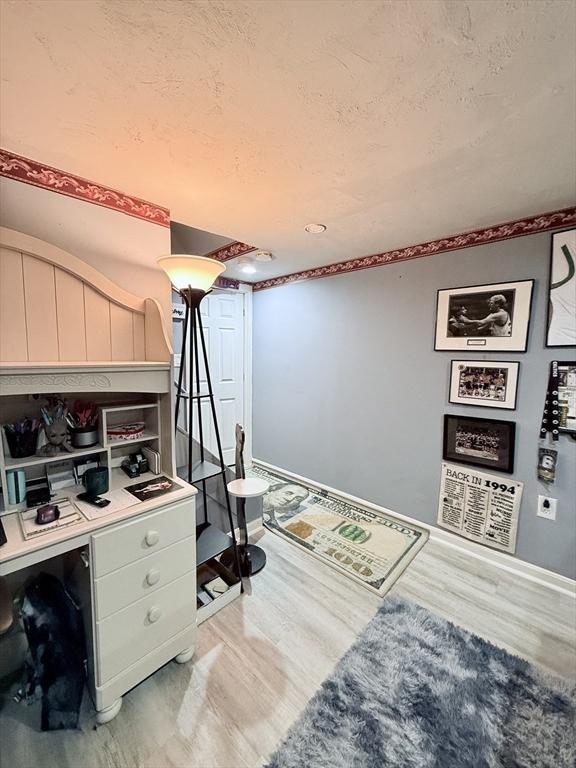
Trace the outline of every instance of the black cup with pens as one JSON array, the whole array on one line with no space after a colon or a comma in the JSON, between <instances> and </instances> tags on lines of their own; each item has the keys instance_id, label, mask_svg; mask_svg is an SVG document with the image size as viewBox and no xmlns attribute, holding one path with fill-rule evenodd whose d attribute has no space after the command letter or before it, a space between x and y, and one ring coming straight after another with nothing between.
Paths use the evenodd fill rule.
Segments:
<instances>
[{"instance_id":1,"label":"black cup with pens","mask_svg":"<svg viewBox=\"0 0 576 768\"><path fill-rule=\"evenodd\" d=\"M12 458L23 458L35 455L38 439L38 435L40 423L38 419L33 418L25 417L11 424L3 425L10 454Z\"/></svg>"}]
</instances>

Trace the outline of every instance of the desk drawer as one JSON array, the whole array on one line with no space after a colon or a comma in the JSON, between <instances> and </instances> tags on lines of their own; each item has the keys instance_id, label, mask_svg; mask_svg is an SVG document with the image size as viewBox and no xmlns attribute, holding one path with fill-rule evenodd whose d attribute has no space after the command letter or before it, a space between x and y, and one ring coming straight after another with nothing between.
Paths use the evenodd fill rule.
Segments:
<instances>
[{"instance_id":1,"label":"desk drawer","mask_svg":"<svg viewBox=\"0 0 576 768\"><path fill-rule=\"evenodd\" d=\"M95 580L95 611L97 620L101 620L115 612L157 591L194 568L196 556L196 537L192 536L177 543Z\"/></svg>"},{"instance_id":2,"label":"desk drawer","mask_svg":"<svg viewBox=\"0 0 576 768\"><path fill-rule=\"evenodd\" d=\"M131 563L195 534L194 499L192 498L165 507L157 511L115 526L92 536L92 561L94 577L98 578L116 569Z\"/></svg>"},{"instance_id":3,"label":"desk drawer","mask_svg":"<svg viewBox=\"0 0 576 768\"><path fill-rule=\"evenodd\" d=\"M195 623L196 593L196 575L193 569L187 574L151 595L101 621L96 623L98 658L98 685L102 685L183 630Z\"/></svg>"}]
</instances>

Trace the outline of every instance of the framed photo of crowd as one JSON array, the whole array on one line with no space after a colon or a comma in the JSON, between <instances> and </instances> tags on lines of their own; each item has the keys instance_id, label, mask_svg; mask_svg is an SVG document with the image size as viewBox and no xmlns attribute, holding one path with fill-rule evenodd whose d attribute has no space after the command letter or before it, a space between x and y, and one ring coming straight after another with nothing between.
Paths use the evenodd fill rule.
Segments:
<instances>
[{"instance_id":1,"label":"framed photo of crowd","mask_svg":"<svg viewBox=\"0 0 576 768\"><path fill-rule=\"evenodd\" d=\"M435 338L435 350L455 350L507 351L526 352L531 304L534 279L514 282L509 282L438 290Z\"/></svg>"},{"instance_id":2,"label":"framed photo of crowd","mask_svg":"<svg viewBox=\"0 0 576 768\"><path fill-rule=\"evenodd\" d=\"M449 403L514 410L516 406L516 398L518 381L519 363L514 362L467 360L452 360L451 365Z\"/></svg>"},{"instance_id":3,"label":"framed photo of crowd","mask_svg":"<svg viewBox=\"0 0 576 768\"><path fill-rule=\"evenodd\" d=\"M443 453L444 460L508 473L512 473L514 468L515 422L501 420L446 414L444 418Z\"/></svg>"}]
</instances>

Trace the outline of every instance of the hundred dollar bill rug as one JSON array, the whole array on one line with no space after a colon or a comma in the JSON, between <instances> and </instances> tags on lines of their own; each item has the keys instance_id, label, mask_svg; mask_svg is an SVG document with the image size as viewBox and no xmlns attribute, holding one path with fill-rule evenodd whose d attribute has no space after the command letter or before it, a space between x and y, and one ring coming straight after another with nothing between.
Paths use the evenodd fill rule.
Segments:
<instances>
[{"instance_id":1,"label":"hundred dollar bill rug","mask_svg":"<svg viewBox=\"0 0 576 768\"><path fill-rule=\"evenodd\" d=\"M248 476L263 478L270 483L269 491L263 496L263 521L267 528L305 549L312 554L378 594L384 595L426 542L428 535L427 531L366 507L353 504L345 499L327 491L271 472L254 464L247 472Z\"/></svg>"},{"instance_id":2,"label":"hundred dollar bill rug","mask_svg":"<svg viewBox=\"0 0 576 768\"><path fill-rule=\"evenodd\" d=\"M319 689L266 768L476 768L574 768L576 757L576 684L549 676L524 661L459 628L419 606L395 596L387 599L373 620Z\"/></svg>"}]
</instances>

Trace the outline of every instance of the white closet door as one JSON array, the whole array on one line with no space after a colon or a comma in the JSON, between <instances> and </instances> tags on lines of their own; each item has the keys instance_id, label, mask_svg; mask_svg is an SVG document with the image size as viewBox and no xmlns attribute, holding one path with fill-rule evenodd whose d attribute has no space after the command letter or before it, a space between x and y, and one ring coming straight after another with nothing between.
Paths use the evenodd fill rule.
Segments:
<instances>
[{"instance_id":1,"label":"white closet door","mask_svg":"<svg viewBox=\"0 0 576 768\"><path fill-rule=\"evenodd\" d=\"M243 424L244 412L244 325L243 318L244 298L243 294L213 292L203 299L200 307L209 363L212 386L225 463L233 465L235 458L235 423ZM206 449L217 456L218 451L209 399L200 399L204 431L203 438ZM208 393L205 365L200 346L199 350L200 394ZM194 399L193 428L194 438L199 439L197 401ZM187 423L187 408L183 401L179 423L185 430ZM196 375L192 384L186 380L188 371L184 371L186 390L197 394ZM179 332L175 334L175 349L180 343L181 323Z\"/></svg>"}]
</instances>

